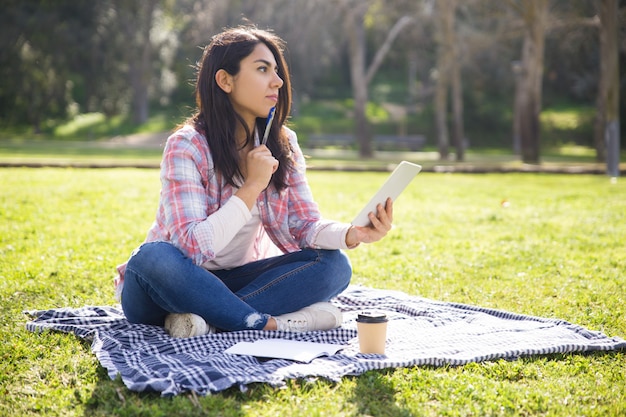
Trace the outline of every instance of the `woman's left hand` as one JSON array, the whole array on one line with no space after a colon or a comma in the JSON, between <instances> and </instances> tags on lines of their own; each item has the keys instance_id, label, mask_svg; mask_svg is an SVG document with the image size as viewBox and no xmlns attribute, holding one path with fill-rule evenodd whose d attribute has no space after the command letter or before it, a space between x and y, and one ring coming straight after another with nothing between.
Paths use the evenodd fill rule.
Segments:
<instances>
[{"instance_id":1,"label":"woman's left hand","mask_svg":"<svg viewBox=\"0 0 626 417\"><path fill-rule=\"evenodd\" d=\"M362 226L352 226L349 230L346 236L346 243L348 247L354 247L361 243L372 243L380 240L392 229L393 213L393 202L391 198L386 199L384 207L382 204L378 204L376 213L369 213L370 225L364 227Z\"/></svg>"}]
</instances>

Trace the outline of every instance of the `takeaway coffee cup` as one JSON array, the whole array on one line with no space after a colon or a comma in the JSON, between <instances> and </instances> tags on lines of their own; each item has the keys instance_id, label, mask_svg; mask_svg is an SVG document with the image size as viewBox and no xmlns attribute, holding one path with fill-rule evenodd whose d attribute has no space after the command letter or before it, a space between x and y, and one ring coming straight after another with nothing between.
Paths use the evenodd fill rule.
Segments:
<instances>
[{"instance_id":1,"label":"takeaway coffee cup","mask_svg":"<svg viewBox=\"0 0 626 417\"><path fill-rule=\"evenodd\" d=\"M362 353L367 353L384 354L385 350L387 325L388 319L384 313L374 312L363 312L358 314L357 321L357 328L360 351Z\"/></svg>"}]
</instances>

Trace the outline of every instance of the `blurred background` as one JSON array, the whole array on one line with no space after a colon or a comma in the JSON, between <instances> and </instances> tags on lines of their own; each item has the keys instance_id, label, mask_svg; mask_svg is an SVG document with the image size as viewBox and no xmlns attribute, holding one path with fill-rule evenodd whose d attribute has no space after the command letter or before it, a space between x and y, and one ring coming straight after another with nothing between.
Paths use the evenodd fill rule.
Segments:
<instances>
[{"instance_id":1,"label":"blurred background","mask_svg":"<svg viewBox=\"0 0 626 417\"><path fill-rule=\"evenodd\" d=\"M213 35L226 27L250 23L275 32L285 40L295 96L291 122L304 146L344 146L354 148L365 158L380 146L411 146L405 139L414 137L417 148L437 150L440 158L462 160L466 149L506 149L519 155L524 162L538 162L541 150L562 146L592 149L598 161L607 160L605 132L617 126L617 141L624 150L624 125L626 80L626 1L608 0L265 0L2 0L0 19L0 135L2 139L38 137L53 140L100 140L141 131L168 131L190 114L194 104L193 91L194 65Z\"/></svg>"}]
</instances>

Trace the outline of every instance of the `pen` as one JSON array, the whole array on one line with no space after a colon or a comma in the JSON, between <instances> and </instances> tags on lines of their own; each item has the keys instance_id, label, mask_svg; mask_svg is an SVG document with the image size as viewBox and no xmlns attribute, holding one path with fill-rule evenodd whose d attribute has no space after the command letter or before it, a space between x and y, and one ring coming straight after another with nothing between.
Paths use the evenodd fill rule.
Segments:
<instances>
[{"instance_id":1,"label":"pen","mask_svg":"<svg viewBox=\"0 0 626 417\"><path fill-rule=\"evenodd\" d=\"M275 112L275 107L272 107L269 112L266 124L265 129L264 135L261 144L265 145L267 141L269 134L271 126L271 124L273 120Z\"/></svg>"}]
</instances>

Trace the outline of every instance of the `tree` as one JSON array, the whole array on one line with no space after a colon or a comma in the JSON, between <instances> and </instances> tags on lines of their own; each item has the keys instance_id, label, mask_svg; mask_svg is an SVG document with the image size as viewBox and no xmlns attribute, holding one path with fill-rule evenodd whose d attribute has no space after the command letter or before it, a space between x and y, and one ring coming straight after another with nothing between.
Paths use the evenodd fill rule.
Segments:
<instances>
[{"instance_id":1,"label":"tree","mask_svg":"<svg viewBox=\"0 0 626 417\"><path fill-rule=\"evenodd\" d=\"M452 137L456 152L456 161L464 161L464 142L462 87L461 83L459 47L455 29L455 15L457 7L457 0L437 0L436 26L437 62L435 97L435 120L439 153L441 160L449 159L449 133L447 125L448 115L448 94L451 90L452 106Z\"/></svg>"},{"instance_id":2,"label":"tree","mask_svg":"<svg viewBox=\"0 0 626 417\"><path fill-rule=\"evenodd\" d=\"M286 41L285 55L289 65L294 93L294 114L298 111L298 101L318 91L321 87L317 81L324 75L340 67L340 58L345 49L342 40L343 22L341 13L337 13L337 3L324 0L268 0L262 3L225 0L177 0L176 7L180 24L180 44L179 61L188 61L200 52L199 46L207 45L211 36L223 28L249 23L271 30ZM180 70L180 78L190 78Z\"/></svg>"},{"instance_id":3,"label":"tree","mask_svg":"<svg viewBox=\"0 0 626 417\"><path fill-rule=\"evenodd\" d=\"M18 124L29 123L36 133L40 131L42 122L49 118L62 118L66 117L68 107L74 102L73 88L80 79L79 69L85 60L87 48L82 45L90 38L90 33L93 29L94 7L91 2L76 2L68 0L53 2L32 0L27 2L13 1L5 5L5 9L0 18L0 113L4 120Z\"/></svg>"},{"instance_id":4,"label":"tree","mask_svg":"<svg viewBox=\"0 0 626 417\"><path fill-rule=\"evenodd\" d=\"M516 89L515 109L519 132L522 161L526 163L538 163L540 155L540 122L539 118L541 110L542 96L543 63L546 25L548 10L548 0L534 0L532 1L511 2L523 19L525 30L522 49L521 69L518 81L519 85Z\"/></svg>"},{"instance_id":5,"label":"tree","mask_svg":"<svg viewBox=\"0 0 626 417\"><path fill-rule=\"evenodd\" d=\"M134 123L139 124L146 122L149 115L149 97L148 90L152 80L153 47L150 36L154 18L155 9L159 0L126 1L122 0L115 0L115 5L118 16L117 22L125 38L124 56L127 67L127 74L132 96L132 116Z\"/></svg>"},{"instance_id":6,"label":"tree","mask_svg":"<svg viewBox=\"0 0 626 417\"><path fill-rule=\"evenodd\" d=\"M618 0L601 0L598 5L600 20L599 36L600 40L600 72L597 99L597 109L594 141L597 153L598 162L607 162L607 174L613 177L619 176L619 154L620 150L619 125L619 83L619 64L618 57L619 53L618 22Z\"/></svg>"},{"instance_id":7,"label":"tree","mask_svg":"<svg viewBox=\"0 0 626 417\"><path fill-rule=\"evenodd\" d=\"M445 153L457 147L457 158L462 157L463 129L476 134L476 144L497 146L508 140L509 116L505 103L512 103L514 77L510 63L519 59L515 119L516 133L524 128L524 161L531 162L539 159L539 115L543 101L548 105L557 100L586 105L597 99L599 109L595 140L601 160L606 159L605 127L608 102L605 93L625 89L624 83L612 87L601 80L598 36L600 17L594 16L601 1L510 0L502 2L443 0L267 0L261 3L241 0L170 0L77 2L72 0L5 0L5 13L0 14L0 123L43 125L48 118L60 120L77 112L102 112L109 116L128 113L139 123L147 117L148 104L189 106L192 93L193 66L213 34L226 27L245 23L245 18L262 28L270 28L287 41L287 54L297 94L294 106L297 115L299 99L342 99L346 93L354 97L355 134L362 155L371 155L372 150L367 110L375 82L382 81L377 93L397 106L405 93L408 117L403 127L436 137L434 116L425 124L421 116L430 113L434 101L448 130ZM591 135L584 135L581 130L566 139L585 145L591 144ZM404 67L408 70L407 91L398 90ZM442 88L433 101L437 80L430 75L438 73ZM435 23L442 28L441 42L435 39ZM465 89L461 99L461 67Z\"/></svg>"},{"instance_id":8,"label":"tree","mask_svg":"<svg viewBox=\"0 0 626 417\"><path fill-rule=\"evenodd\" d=\"M369 66L366 65L365 17L370 5L369 1L356 0L356 1L347 0L343 3L348 9L346 29L348 34L348 43L351 83L353 91L354 103L355 134L359 145L359 155L364 158L370 158L373 154L371 139L371 133L366 113L366 108L368 100L368 87L388 52L393 42L403 28L413 22L413 18L406 16L400 17L389 31L384 42L379 48Z\"/></svg>"}]
</instances>

